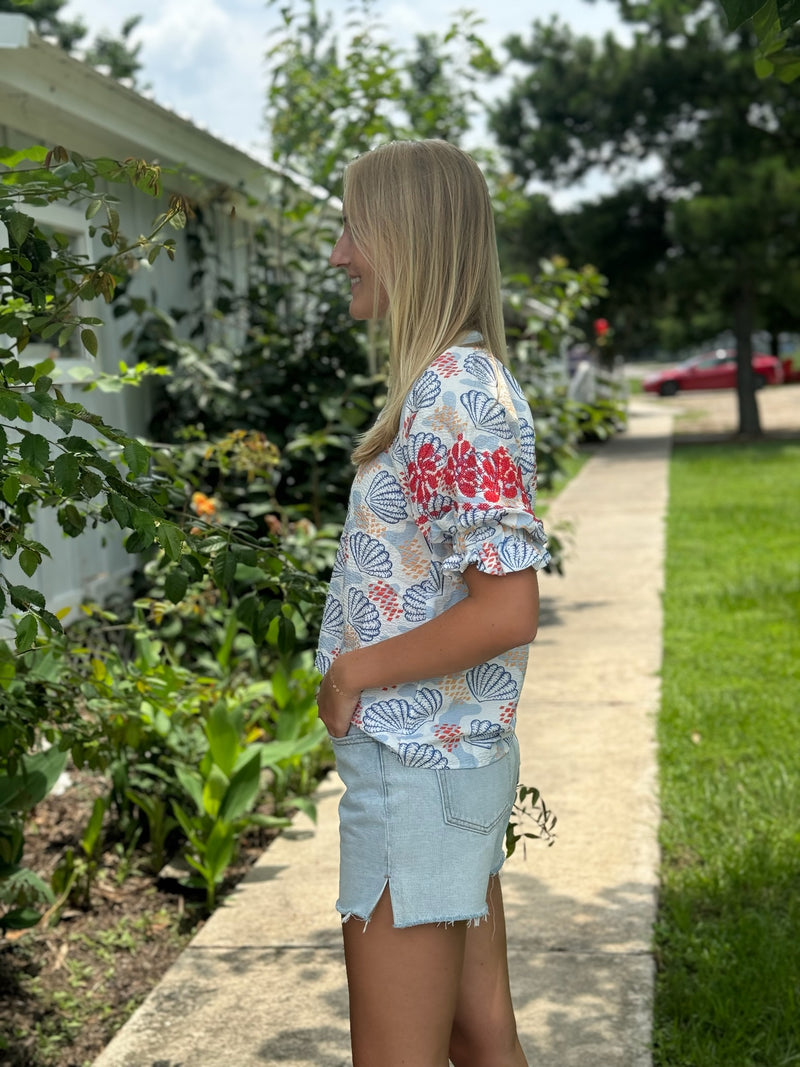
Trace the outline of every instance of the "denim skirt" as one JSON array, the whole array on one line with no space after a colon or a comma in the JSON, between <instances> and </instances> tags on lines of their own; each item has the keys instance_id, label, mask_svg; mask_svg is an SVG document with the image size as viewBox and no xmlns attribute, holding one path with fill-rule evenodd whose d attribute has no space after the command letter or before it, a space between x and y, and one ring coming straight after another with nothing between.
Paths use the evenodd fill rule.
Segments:
<instances>
[{"instance_id":1,"label":"denim skirt","mask_svg":"<svg viewBox=\"0 0 800 1067\"><path fill-rule=\"evenodd\" d=\"M353 726L344 738L331 738L338 772L346 788L340 802L340 872L338 908L345 921L352 916L368 921L385 888L389 887L395 927L468 920L476 922L488 915L487 894L490 879L503 865L505 832L513 805L519 770L519 750L516 736L507 738L505 755L488 765L474 768L435 769L403 766L392 750Z\"/></svg>"}]
</instances>

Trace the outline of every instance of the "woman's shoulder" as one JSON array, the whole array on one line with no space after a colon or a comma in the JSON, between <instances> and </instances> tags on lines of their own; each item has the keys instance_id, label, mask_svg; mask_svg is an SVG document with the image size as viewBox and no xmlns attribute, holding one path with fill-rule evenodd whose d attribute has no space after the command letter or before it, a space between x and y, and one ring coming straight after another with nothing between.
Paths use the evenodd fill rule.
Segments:
<instances>
[{"instance_id":1,"label":"woman's shoulder","mask_svg":"<svg viewBox=\"0 0 800 1067\"><path fill-rule=\"evenodd\" d=\"M472 389L495 393L498 383L502 380L503 366L488 349L474 344L470 345L462 344L449 347L433 359L429 366L417 380L415 386L424 381L430 382L437 381L444 388L456 392Z\"/></svg>"}]
</instances>

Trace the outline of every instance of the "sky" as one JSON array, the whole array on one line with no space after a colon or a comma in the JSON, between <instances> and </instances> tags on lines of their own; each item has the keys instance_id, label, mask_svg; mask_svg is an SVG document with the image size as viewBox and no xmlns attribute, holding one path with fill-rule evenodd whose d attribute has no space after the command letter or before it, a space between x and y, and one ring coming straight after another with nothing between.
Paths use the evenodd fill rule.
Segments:
<instances>
[{"instance_id":1,"label":"sky","mask_svg":"<svg viewBox=\"0 0 800 1067\"><path fill-rule=\"evenodd\" d=\"M143 17L132 38L142 44L140 82L148 87L154 99L226 141L255 154L264 148L262 113L265 90L265 58L270 30L278 24L278 14L263 0L112 0L70 0L60 14L65 18L82 17L93 37L104 31L117 35L125 18L138 14ZM608 30L620 29L615 6L610 0L448 0L375 0L375 10L398 44L411 43L414 33L446 30L456 9L469 7L486 21L479 31L488 43L498 49L503 39L514 32L526 37L534 19L546 20L556 14L577 32L600 36ZM348 0L319 0L319 11L331 11L342 26L347 16Z\"/></svg>"}]
</instances>

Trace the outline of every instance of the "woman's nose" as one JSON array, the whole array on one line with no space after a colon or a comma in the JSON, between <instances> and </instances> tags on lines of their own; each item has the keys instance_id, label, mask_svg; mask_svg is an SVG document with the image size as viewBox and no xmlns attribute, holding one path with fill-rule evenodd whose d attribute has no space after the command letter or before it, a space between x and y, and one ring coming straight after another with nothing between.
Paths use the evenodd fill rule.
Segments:
<instances>
[{"instance_id":1,"label":"woman's nose","mask_svg":"<svg viewBox=\"0 0 800 1067\"><path fill-rule=\"evenodd\" d=\"M339 237L335 245L329 259L330 264L335 267L342 267L347 265L348 260L347 247L344 234Z\"/></svg>"}]
</instances>

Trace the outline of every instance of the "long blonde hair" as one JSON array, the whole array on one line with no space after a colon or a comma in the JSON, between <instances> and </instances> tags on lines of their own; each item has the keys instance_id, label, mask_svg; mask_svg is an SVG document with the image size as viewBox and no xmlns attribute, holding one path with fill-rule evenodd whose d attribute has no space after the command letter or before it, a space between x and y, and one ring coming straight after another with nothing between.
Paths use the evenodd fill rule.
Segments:
<instances>
[{"instance_id":1,"label":"long blonde hair","mask_svg":"<svg viewBox=\"0 0 800 1067\"><path fill-rule=\"evenodd\" d=\"M498 258L492 208L485 180L474 159L453 145L437 140L391 142L363 155L348 166L344 180L344 211L353 241L377 275L376 279L388 296L389 373L388 396L379 418L360 440L352 455L355 464L365 463L389 446L398 431L402 406L413 383L439 354L470 331L480 332L484 346L503 362L506 358ZM376 310L379 289L376 285Z\"/></svg>"}]
</instances>

